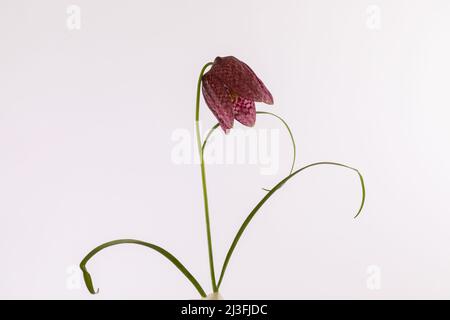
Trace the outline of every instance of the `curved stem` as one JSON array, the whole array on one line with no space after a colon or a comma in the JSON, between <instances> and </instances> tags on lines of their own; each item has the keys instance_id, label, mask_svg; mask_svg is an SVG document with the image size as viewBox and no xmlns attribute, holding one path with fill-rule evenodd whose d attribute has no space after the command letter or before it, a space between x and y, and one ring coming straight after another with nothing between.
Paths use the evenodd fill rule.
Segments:
<instances>
[{"instance_id":1,"label":"curved stem","mask_svg":"<svg viewBox=\"0 0 450 320\"><path fill-rule=\"evenodd\" d=\"M122 244L135 244L144 246L154 250L160 253L174 264L186 277L194 286L202 297L206 297L206 293L198 282L195 278L184 266L181 262L166 250L156 245L142 241L138 240L130 239L119 239L121 240L116 240L105 243L95 248L87 254L85 258L81 261L80 266L83 273L83 277L86 285L90 293L94 294L98 293L98 288L96 291L94 288L92 279L89 273L86 268L86 263L96 254L102 250L111 246Z\"/></svg>"},{"instance_id":2,"label":"curved stem","mask_svg":"<svg viewBox=\"0 0 450 320\"><path fill-rule=\"evenodd\" d=\"M196 105L195 121L196 131L196 136L198 149L200 160L201 173L205 215L206 228L208 247L208 252L210 268L212 288L214 293L218 291L215 276L214 261L213 257L212 240L210 223L209 212L208 198L207 191L206 179L205 166L204 160L201 140L200 133L199 121L200 107L200 99L201 83L203 75L207 67L213 64L210 62L205 64L201 70L198 80L197 86Z\"/></svg>"},{"instance_id":3,"label":"curved stem","mask_svg":"<svg viewBox=\"0 0 450 320\"><path fill-rule=\"evenodd\" d=\"M294 137L290 128L286 121L281 117L273 113L264 111L257 111L256 114L260 114L269 115L274 117L280 120L286 128L288 132L291 139L293 150L293 158L290 171L289 174L290 174L293 172L295 164L296 158L296 145Z\"/></svg>"},{"instance_id":4,"label":"curved stem","mask_svg":"<svg viewBox=\"0 0 450 320\"><path fill-rule=\"evenodd\" d=\"M297 174L306 169L314 166L323 165L333 165L343 167L354 171L359 175L362 191L362 197L361 204L357 213L354 218L355 218L359 215L363 208L365 200L365 187L363 177L357 169L339 163L331 162L318 162L306 166L295 171L282 180L276 185L264 196L250 213L238 231L229 249L224 262L218 284L218 288L220 288L224 275L232 255L237 244L243 233L247 227L250 222L262 206L273 194L277 190L286 182Z\"/></svg>"},{"instance_id":5,"label":"curved stem","mask_svg":"<svg viewBox=\"0 0 450 320\"><path fill-rule=\"evenodd\" d=\"M202 153L204 153L204 150L206 146L207 142L212 134L220 125L218 122L217 124L212 127L206 136L202 145L201 150L202 148Z\"/></svg>"},{"instance_id":6,"label":"curved stem","mask_svg":"<svg viewBox=\"0 0 450 320\"><path fill-rule=\"evenodd\" d=\"M290 128L286 121L281 117L273 113L269 112L261 111L257 111L256 114L260 114L269 115L274 117L280 120L286 128L290 136L293 149L293 157L291 167L289 174L293 172L295 164L296 158L296 145L294 137ZM206 146L208 140L215 130L219 127L219 123L218 123L212 127L206 136L202 145L202 153L204 153L204 150ZM263 190L268 192L271 190L269 189L263 188Z\"/></svg>"}]
</instances>

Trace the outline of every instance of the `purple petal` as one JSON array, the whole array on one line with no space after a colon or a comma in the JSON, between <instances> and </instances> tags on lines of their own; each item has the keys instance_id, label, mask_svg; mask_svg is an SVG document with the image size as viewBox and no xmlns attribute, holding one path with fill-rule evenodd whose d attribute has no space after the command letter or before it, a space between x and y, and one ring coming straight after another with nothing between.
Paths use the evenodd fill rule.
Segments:
<instances>
[{"instance_id":1,"label":"purple petal","mask_svg":"<svg viewBox=\"0 0 450 320\"><path fill-rule=\"evenodd\" d=\"M205 101L209 108L217 119L220 125L226 134L233 126L234 118L233 107L233 103L231 98L231 94L229 91L219 79L211 73L209 72L204 74L202 81L202 91Z\"/></svg>"},{"instance_id":2,"label":"purple petal","mask_svg":"<svg viewBox=\"0 0 450 320\"><path fill-rule=\"evenodd\" d=\"M233 56L223 57L224 58L218 57L216 58L210 72L217 76L228 88L232 93L241 97L258 102L263 102L269 104L273 104L273 98L271 94L260 79L256 75L250 67Z\"/></svg>"},{"instance_id":3,"label":"purple petal","mask_svg":"<svg viewBox=\"0 0 450 320\"><path fill-rule=\"evenodd\" d=\"M241 123L241 124L252 127L255 123L256 119L256 112L255 103L253 100L249 100L241 97L239 97L235 100L233 112L234 110L235 119Z\"/></svg>"}]
</instances>

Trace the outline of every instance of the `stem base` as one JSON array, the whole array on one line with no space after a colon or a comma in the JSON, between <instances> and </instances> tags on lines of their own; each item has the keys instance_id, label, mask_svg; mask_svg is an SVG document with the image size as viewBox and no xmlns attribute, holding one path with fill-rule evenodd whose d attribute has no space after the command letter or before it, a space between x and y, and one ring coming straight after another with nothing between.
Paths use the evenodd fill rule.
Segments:
<instances>
[{"instance_id":1,"label":"stem base","mask_svg":"<svg viewBox=\"0 0 450 320\"><path fill-rule=\"evenodd\" d=\"M208 295L204 298L201 299L203 300L224 300L224 299L220 293L219 292L216 292L212 293Z\"/></svg>"}]
</instances>

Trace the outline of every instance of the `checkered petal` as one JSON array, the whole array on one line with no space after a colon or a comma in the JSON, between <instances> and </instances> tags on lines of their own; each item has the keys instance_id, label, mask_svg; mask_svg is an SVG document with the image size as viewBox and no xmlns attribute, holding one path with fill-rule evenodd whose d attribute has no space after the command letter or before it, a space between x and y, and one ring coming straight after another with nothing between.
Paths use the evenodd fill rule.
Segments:
<instances>
[{"instance_id":1,"label":"checkered petal","mask_svg":"<svg viewBox=\"0 0 450 320\"><path fill-rule=\"evenodd\" d=\"M255 101L256 102L263 102L267 104L273 104L273 98L271 94L262 82L248 65L232 56L226 57L217 57L215 60L210 72L215 74L226 86L232 93L243 98Z\"/></svg>"},{"instance_id":2,"label":"checkered petal","mask_svg":"<svg viewBox=\"0 0 450 320\"><path fill-rule=\"evenodd\" d=\"M219 122L222 129L227 133L233 126L234 121L233 102L231 98L231 94L220 79L216 77L213 73L208 72L204 74L202 81L202 91L205 101L207 105Z\"/></svg>"},{"instance_id":3,"label":"checkered petal","mask_svg":"<svg viewBox=\"0 0 450 320\"><path fill-rule=\"evenodd\" d=\"M255 102L251 100L240 97L239 97L235 99L233 111L235 119L245 126L250 126L250 127L254 126L256 119L256 113Z\"/></svg>"}]
</instances>

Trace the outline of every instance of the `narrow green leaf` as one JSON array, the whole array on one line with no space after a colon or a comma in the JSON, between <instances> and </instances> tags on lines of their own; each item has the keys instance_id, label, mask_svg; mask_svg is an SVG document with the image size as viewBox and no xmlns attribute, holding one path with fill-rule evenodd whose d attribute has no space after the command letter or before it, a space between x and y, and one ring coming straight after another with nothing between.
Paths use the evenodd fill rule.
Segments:
<instances>
[{"instance_id":1,"label":"narrow green leaf","mask_svg":"<svg viewBox=\"0 0 450 320\"><path fill-rule=\"evenodd\" d=\"M130 239L119 239L121 240L116 240L105 243L95 248L87 254L85 258L81 261L80 266L83 273L83 277L87 288L91 294L95 294L99 292L99 289L95 290L93 283L92 278L86 268L86 264L93 256L99 252L104 249L115 245L124 244L135 244L144 246L154 250L161 254L174 264L186 277L194 286L202 297L206 297L206 293L198 282L195 278L184 266L181 262L170 253L164 249L156 245L142 241L138 240Z\"/></svg>"},{"instance_id":2,"label":"narrow green leaf","mask_svg":"<svg viewBox=\"0 0 450 320\"><path fill-rule=\"evenodd\" d=\"M266 201L279 189L289 180L297 174L303 171L308 168L315 166L322 165L331 165L338 166L353 170L359 175L361 186L362 191L362 195L361 204L355 218L360 214L363 208L365 201L365 187L363 178L359 171L356 169L346 165L334 162L320 162L316 163L310 164L295 171L283 179L277 184L264 196L250 213L245 220L238 231L227 253L222 269L218 284L219 289L222 282L228 265L232 255L243 233L253 218Z\"/></svg>"}]
</instances>

